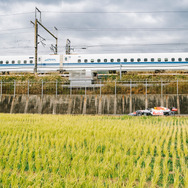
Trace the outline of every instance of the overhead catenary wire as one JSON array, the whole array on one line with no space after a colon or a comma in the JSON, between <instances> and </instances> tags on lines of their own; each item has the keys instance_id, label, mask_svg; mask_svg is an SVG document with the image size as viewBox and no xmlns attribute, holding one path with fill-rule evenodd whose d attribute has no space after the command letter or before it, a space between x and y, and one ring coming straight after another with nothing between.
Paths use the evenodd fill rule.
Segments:
<instances>
[{"instance_id":1,"label":"overhead catenary wire","mask_svg":"<svg viewBox=\"0 0 188 188\"><path fill-rule=\"evenodd\" d=\"M92 28L86 27L88 28L81 27L83 28L74 27L76 28L66 27L61 28L61 27L59 28L62 29L75 30L79 29L77 30L82 29L87 29L85 30L95 29L100 29L98 30L102 29L107 30L111 29L114 30L118 29L119 31L119 29L128 30L188 30L188 27L184 28L186 27L180 27L182 28L178 27L172 27L174 28L169 27L165 27L157 28L156 27L154 28L144 27L146 28L140 27L135 28L137 27L129 27L125 28L127 27L123 28L116 27L110 28L111 27L103 28L97 28L99 27Z\"/></svg>"},{"instance_id":2,"label":"overhead catenary wire","mask_svg":"<svg viewBox=\"0 0 188 188\"><path fill-rule=\"evenodd\" d=\"M166 27L162 28L96 28L76 28L62 27L64 28L59 28L59 31L90 31L119 31L117 32L126 31L149 31L153 32L162 31L184 31L188 30L188 28L164 28ZM30 29L34 29L31 27L27 27L25 28L16 28L4 29L0 30L0 33L3 34L12 34L12 31L13 32L17 30L21 30L20 33L30 33L34 32ZM25 30L31 30L29 31L23 31ZM50 28L54 28L52 27L47 27ZM63 33L59 33L60 35ZM43 32L42 30L41 32Z\"/></svg>"},{"instance_id":3,"label":"overhead catenary wire","mask_svg":"<svg viewBox=\"0 0 188 188\"><path fill-rule=\"evenodd\" d=\"M17 30L21 30L32 29L34 27L24 27L20 28L14 28L4 29L0 30L0 32L13 31Z\"/></svg>"},{"instance_id":4,"label":"overhead catenary wire","mask_svg":"<svg viewBox=\"0 0 188 188\"><path fill-rule=\"evenodd\" d=\"M45 10L40 12L44 13L47 14L47 13L54 14L54 13L57 14L131 14L135 13L140 14L153 14L151 13L158 14L163 13L167 14L172 13L188 13L188 11L186 10L159 10L143 11L51 11ZM28 14L33 14L36 12L32 11L27 11L29 12L21 12L11 13L11 12L4 14L0 14L0 17L7 16L16 16Z\"/></svg>"},{"instance_id":5,"label":"overhead catenary wire","mask_svg":"<svg viewBox=\"0 0 188 188\"><path fill-rule=\"evenodd\" d=\"M177 28L179 27L175 28L73 28L66 27L62 28L59 29L62 29L64 31L68 30L69 31L150 31L154 32L161 31L184 31L188 30L188 28Z\"/></svg>"},{"instance_id":6,"label":"overhead catenary wire","mask_svg":"<svg viewBox=\"0 0 188 188\"><path fill-rule=\"evenodd\" d=\"M156 13L154 14L159 13L188 13L188 11L186 10L155 10L151 11L41 11L44 13L52 13L67 14L131 14L136 13L141 14Z\"/></svg>"},{"instance_id":7,"label":"overhead catenary wire","mask_svg":"<svg viewBox=\"0 0 188 188\"><path fill-rule=\"evenodd\" d=\"M75 45L71 46L74 48L77 48L81 46L88 48L97 47L107 47L105 46L110 47L114 46L116 47L120 46L118 47L125 46L145 46L156 45L160 46L161 45L188 45L188 43L144 43L146 44L142 43L135 43L131 44L104 44L88 45L83 45L75 46L77 45L73 46Z\"/></svg>"},{"instance_id":8,"label":"overhead catenary wire","mask_svg":"<svg viewBox=\"0 0 188 188\"><path fill-rule=\"evenodd\" d=\"M34 14L33 10L32 12L26 12L14 13L0 14L0 17L9 16L16 16L28 14Z\"/></svg>"},{"instance_id":9,"label":"overhead catenary wire","mask_svg":"<svg viewBox=\"0 0 188 188\"><path fill-rule=\"evenodd\" d=\"M135 43L133 44L104 44L88 45L73 45L72 48L77 49L82 49L83 47L88 48L103 47L120 47L124 46L122 47L138 46L153 46L157 45L155 46L168 45L188 45L188 43L149 43L151 44L147 43ZM1 49L10 49L25 48L32 48L35 46L19 46L15 47L8 47L0 48ZM61 47L65 48L65 46L61 45L58 46ZM50 44L51 43L47 44L50 45Z\"/></svg>"}]
</instances>

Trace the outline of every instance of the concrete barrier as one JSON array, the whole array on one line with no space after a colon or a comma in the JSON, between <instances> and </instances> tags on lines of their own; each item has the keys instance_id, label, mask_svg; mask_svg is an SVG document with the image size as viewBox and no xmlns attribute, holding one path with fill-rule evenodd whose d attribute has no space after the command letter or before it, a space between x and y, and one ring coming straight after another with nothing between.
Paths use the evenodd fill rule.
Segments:
<instances>
[{"instance_id":1,"label":"concrete barrier","mask_svg":"<svg viewBox=\"0 0 188 188\"><path fill-rule=\"evenodd\" d=\"M98 95L86 95L88 96L80 95L60 95L56 97L55 95L29 95L31 96L25 95L18 95L14 96L2 95L0 99L0 113L28 113L51 114L128 114L129 112L141 109L145 109L146 107L150 108L156 106L161 106L162 103L166 107L177 107L180 111L177 113L184 114L188 114L188 95L163 95L163 98L161 100L161 95L147 95L147 99L145 95L102 95L101 97Z\"/></svg>"}]
</instances>

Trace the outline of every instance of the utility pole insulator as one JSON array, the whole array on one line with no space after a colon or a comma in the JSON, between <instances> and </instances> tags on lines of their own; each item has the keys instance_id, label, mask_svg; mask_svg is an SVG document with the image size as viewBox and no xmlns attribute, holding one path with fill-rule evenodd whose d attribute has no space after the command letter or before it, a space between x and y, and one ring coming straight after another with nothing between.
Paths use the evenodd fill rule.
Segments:
<instances>
[{"instance_id":1,"label":"utility pole insulator","mask_svg":"<svg viewBox=\"0 0 188 188\"><path fill-rule=\"evenodd\" d=\"M68 39L67 38L66 45L66 53L67 55L70 54L71 48L71 41Z\"/></svg>"}]
</instances>

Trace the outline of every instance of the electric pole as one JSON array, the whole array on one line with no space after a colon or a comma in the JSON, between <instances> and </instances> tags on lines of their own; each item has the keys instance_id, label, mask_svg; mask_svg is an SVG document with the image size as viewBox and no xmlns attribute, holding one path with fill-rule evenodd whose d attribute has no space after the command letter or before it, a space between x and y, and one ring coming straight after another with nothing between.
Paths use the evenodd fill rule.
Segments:
<instances>
[{"instance_id":1,"label":"electric pole","mask_svg":"<svg viewBox=\"0 0 188 188\"><path fill-rule=\"evenodd\" d=\"M38 52L38 28L37 19L35 19L35 61L34 72L36 75L37 71L37 66Z\"/></svg>"},{"instance_id":2,"label":"electric pole","mask_svg":"<svg viewBox=\"0 0 188 188\"><path fill-rule=\"evenodd\" d=\"M53 34L44 26L43 25L41 22L41 12L36 6L35 9L35 22L34 24L31 20L32 25L33 23L35 27L35 61L34 72L36 75L37 71L38 55L38 43L39 45L38 38L38 25L39 25L44 29L54 38L55 38L56 42L56 44L54 48L55 48L55 52L53 53L57 54L58 50L58 38ZM37 11L40 15L40 21L38 21L37 16ZM55 29L57 30L56 26Z\"/></svg>"},{"instance_id":3,"label":"electric pole","mask_svg":"<svg viewBox=\"0 0 188 188\"><path fill-rule=\"evenodd\" d=\"M37 71L37 64L38 60L37 62L38 58L38 24L37 15L37 11L40 15L40 22L41 20L41 12L36 6L35 9L35 61L34 72L36 75Z\"/></svg>"}]
</instances>

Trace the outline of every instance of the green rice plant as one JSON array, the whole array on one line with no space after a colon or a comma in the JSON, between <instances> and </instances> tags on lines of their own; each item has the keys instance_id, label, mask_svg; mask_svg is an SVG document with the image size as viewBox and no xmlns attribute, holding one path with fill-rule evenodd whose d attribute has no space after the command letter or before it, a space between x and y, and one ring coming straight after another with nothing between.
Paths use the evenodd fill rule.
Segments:
<instances>
[{"instance_id":1,"label":"green rice plant","mask_svg":"<svg viewBox=\"0 0 188 188\"><path fill-rule=\"evenodd\" d=\"M160 167L157 165L155 165L154 172L154 174L152 178L152 183L151 187L156 187L157 183L159 179L160 173Z\"/></svg>"},{"instance_id":2,"label":"green rice plant","mask_svg":"<svg viewBox=\"0 0 188 188\"><path fill-rule=\"evenodd\" d=\"M168 168L164 168L166 169L163 169L163 179L162 183L163 187L164 188L168 186L168 180L169 172Z\"/></svg>"},{"instance_id":3,"label":"green rice plant","mask_svg":"<svg viewBox=\"0 0 188 188\"><path fill-rule=\"evenodd\" d=\"M144 188L145 187L147 178L145 173L143 172L141 172L139 183L139 187L142 188Z\"/></svg>"},{"instance_id":4,"label":"green rice plant","mask_svg":"<svg viewBox=\"0 0 188 188\"><path fill-rule=\"evenodd\" d=\"M187 172L187 148L188 122L187 118L171 117L142 117L94 116L48 115L18 114L0 114L1 123L0 126L0 187L101 187L170 187L174 186L185 187L188 185L187 181L188 177Z\"/></svg>"},{"instance_id":5,"label":"green rice plant","mask_svg":"<svg viewBox=\"0 0 188 188\"><path fill-rule=\"evenodd\" d=\"M172 162L173 168L173 172L175 172L177 160L176 155L176 153L175 150L172 156Z\"/></svg>"},{"instance_id":6,"label":"green rice plant","mask_svg":"<svg viewBox=\"0 0 188 188\"><path fill-rule=\"evenodd\" d=\"M183 144L182 142L183 146L184 154L186 156L188 156L188 150L186 142L187 142L186 130L186 126L185 125L187 124L184 124L182 128L182 136L183 134L182 138L183 136L182 140L183 138Z\"/></svg>"},{"instance_id":7,"label":"green rice plant","mask_svg":"<svg viewBox=\"0 0 188 188\"><path fill-rule=\"evenodd\" d=\"M184 186L187 187L188 187L188 169L186 167L184 174Z\"/></svg>"},{"instance_id":8,"label":"green rice plant","mask_svg":"<svg viewBox=\"0 0 188 188\"><path fill-rule=\"evenodd\" d=\"M179 169L177 169L175 170L174 181L174 188L178 188L180 183L179 176L180 176Z\"/></svg>"}]
</instances>

